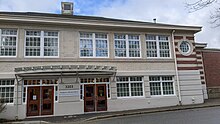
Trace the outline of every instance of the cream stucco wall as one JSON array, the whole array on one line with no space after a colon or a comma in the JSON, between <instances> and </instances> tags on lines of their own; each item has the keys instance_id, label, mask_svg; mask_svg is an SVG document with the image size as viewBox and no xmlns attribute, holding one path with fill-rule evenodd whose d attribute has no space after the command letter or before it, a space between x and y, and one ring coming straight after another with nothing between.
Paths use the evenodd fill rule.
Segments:
<instances>
[{"instance_id":1,"label":"cream stucco wall","mask_svg":"<svg viewBox=\"0 0 220 124\"><path fill-rule=\"evenodd\" d=\"M15 78L14 68L20 67L33 66L56 65L92 65L113 66L117 67L117 71L116 76L144 76L144 97L139 98L123 99L118 99L117 96L116 82L114 81L111 82L111 99L108 99L108 111L115 111L133 109L150 108L154 107L173 106L179 104L177 93L178 95L176 80L173 50L171 39L171 30L147 30L130 29L128 30L124 29L116 30L112 29L98 28L88 28L76 26L62 26L52 25L30 24L1 24L0 28L14 28L18 29L18 35L17 58L11 57L4 58L0 57L0 79ZM24 56L24 52L25 30L29 29L38 30L54 30L59 31L59 57L51 58L29 58ZM79 31L94 32L103 32L108 33L109 41L109 58L79 58ZM113 39L114 33L140 34L141 40L141 58L114 58L114 41ZM149 34L147 33L162 35L170 35L170 40L171 58L165 59L146 59L146 53L145 34ZM149 81L148 79L149 75L170 75L174 76L175 90L175 95L167 97L151 97L150 94ZM77 96L74 101L68 101L68 98L61 98L60 100L65 102L56 102L55 104L54 115L61 115L84 114L84 107L83 109L84 102L80 101ZM3 117L10 119L14 119L17 114L12 111L16 111L16 104L11 104L6 111ZM19 112L23 113L18 115L21 120L26 117L26 104L19 103ZM182 32L176 32L182 35L192 35L192 33ZM192 98L184 97L185 103L188 104L188 100ZM21 101L21 87L19 92L19 101ZM80 87L77 83L75 88ZM189 94L193 94L193 92L189 92ZM67 83L69 81L66 79ZM64 81L65 83L65 76Z\"/></svg>"}]
</instances>

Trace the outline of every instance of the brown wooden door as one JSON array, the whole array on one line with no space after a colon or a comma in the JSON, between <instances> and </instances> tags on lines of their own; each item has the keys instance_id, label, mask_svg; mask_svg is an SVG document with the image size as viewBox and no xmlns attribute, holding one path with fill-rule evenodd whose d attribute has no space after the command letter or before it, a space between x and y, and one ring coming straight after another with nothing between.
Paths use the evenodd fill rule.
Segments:
<instances>
[{"instance_id":1,"label":"brown wooden door","mask_svg":"<svg viewBox=\"0 0 220 124\"><path fill-rule=\"evenodd\" d=\"M96 111L106 111L107 109L107 103L106 88L106 84L97 84L96 87Z\"/></svg>"},{"instance_id":2,"label":"brown wooden door","mask_svg":"<svg viewBox=\"0 0 220 124\"><path fill-rule=\"evenodd\" d=\"M95 111L95 87L94 86L96 85L92 85L88 84L90 85L84 85L84 111L86 112L90 112Z\"/></svg>"},{"instance_id":3,"label":"brown wooden door","mask_svg":"<svg viewBox=\"0 0 220 124\"><path fill-rule=\"evenodd\" d=\"M27 116L38 116L40 112L40 87L28 87L27 102Z\"/></svg>"},{"instance_id":4,"label":"brown wooden door","mask_svg":"<svg viewBox=\"0 0 220 124\"><path fill-rule=\"evenodd\" d=\"M98 85L92 84L87 84L89 85L84 85L84 112L102 111L106 111L107 109L107 103L106 88L106 84L96 84Z\"/></svg>"},{"instance_id":5,"label":"brown wooden door","mask_svg":"<svg viewBox=\"0 0 220 124\"><path fill-rule=\"evenodd\" d=\"M54 87L52 86L46 86L42 87L42 92L41 101L42 99L41 106L41 115L51 115L53 114L54 98Z\"/></svg>"}]
</instances>

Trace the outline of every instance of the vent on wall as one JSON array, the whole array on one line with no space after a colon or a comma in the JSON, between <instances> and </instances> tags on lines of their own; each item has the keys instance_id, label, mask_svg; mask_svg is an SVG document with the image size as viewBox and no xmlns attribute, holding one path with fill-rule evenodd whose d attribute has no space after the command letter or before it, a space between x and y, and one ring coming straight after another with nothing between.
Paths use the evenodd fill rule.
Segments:
<instances>
[{"instance_id":1,"label":"vent on wall","mask_svg":"<svg viewBox=\"0 0 220 124\"><path fill-rule=\"evenodd\" d=\"M65 15L73 15L73 3L71 2L61 2L61 9L62 9L61 13Z\"/></svg>"}]
</instances>

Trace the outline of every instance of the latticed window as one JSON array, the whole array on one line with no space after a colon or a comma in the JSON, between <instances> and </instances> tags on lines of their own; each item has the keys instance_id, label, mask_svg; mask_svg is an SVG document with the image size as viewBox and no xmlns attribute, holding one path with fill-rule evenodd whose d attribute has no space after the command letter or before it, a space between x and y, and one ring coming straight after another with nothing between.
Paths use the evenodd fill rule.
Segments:
<instances>
[{"instance_id":1,"label":"latticed window","mask_svg":"<svg viewBox=\"0 0 220 124\"><path fill-rule=\"evenodd\" d=\"M140 39L139 35L131 34L125 35L127 34L116 34L114 35L115 49L115 56L118 57L140 57Z\"/></svg>"},{"instance_id":2,"label":"latticed window","mask_svg":"<svg viewBox=\"0 0 220 124\"><path fill-rule=\"evenodd\" d=\"M92 33L84 32L80 32L80 56L83 57L108 57L108 37L106 33Z\"/></svg>"},{"instance_id":3,"label":"latticed window","mask_svg":"<svg viewBox=\"0 0 220 124\"><path fill-rule=\"evenodd\" d=\"M186 41L182 41L179 47L182 53L185 54L189 53L190 51L190 44Z\"/></svg>"},{"instance_id":4,"label":"latticed window","mask_svg":"<svg viewBox=\"0 0 220 124\"><path fill-rule=\"evenodd\" d=\"M25 51L25 56L40 56L38 57L47 56L58 56L59 48L58 49L59 44L58 39L58 32L56 31L43 31L31 30L27 30L26 33Z\"/></svg>"},{"instance_id":5,"label":"latticed window","mask_svg":"<svg viewBox=\"0 0 220 124\"><path fill-rule=\"evenodd\" d=\"M0 56L16 56L16 52L17 38L17 30L15 29L0 29Z\"/></svg>"},{"instance_id":6,"label":"latticed window","mask_svg":"<svg viewBox=\"0 0 220 124\"><path fill-rule=\"evenodd\" d=\"M150 89L150 93L152 96L159 95L174 95L174 86L173 77L171 76L151 76L149 77Z\"/></svg>"},{"instance_id":7,"label":"latticed window","mask_svg":"<svg viewBox=\"0 0 220 124\"><path fill-rule=\"evenodd\" d=\"M8 79L3 80L5 79L1 79L0 82L0 96L1 102L6 103L13 103L14 95L14 80Z\"/></svg>"},{"instance_id":8,"label":"latticed window","mask_svg":"<svg viewBox=\"0 0 220 124\"><path fill-rule=\"evenodd\" d=\"M128 97L129 95L129 83L117 83L117 96L120 97Z\"/></svg>"},{"instance_id":9,"label":"latticed window","mask_svg":"<svg viewBox=\"0 0 220 124\"><path fill-rule=\"evenodd\" d=\"M117 77L117 97L132 97L143 96L143 82L142 77Z\"/></svg>"},{"instance_id":10,"label":"latticed window","mask_svg":"<svg viewBox=\"0 0 220 124\"><path fill-rule=\"evenodd\" d=\"M146 50L147 56L148 57L161 57L165 58L170 57L170 53L169 38L168 36L156 35L146 35L146 46L147 52Z\"/></svg>"}]
</instances>

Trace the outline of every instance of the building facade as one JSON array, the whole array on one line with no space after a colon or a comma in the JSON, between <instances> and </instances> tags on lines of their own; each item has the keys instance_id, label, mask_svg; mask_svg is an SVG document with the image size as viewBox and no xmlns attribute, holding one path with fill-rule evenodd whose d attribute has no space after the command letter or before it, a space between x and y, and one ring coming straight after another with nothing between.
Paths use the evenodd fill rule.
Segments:
<instances>
[{"instance_id":1,"label":"building facade","mask_svg":"<svg viewBox=\"0 0 220 124\"><path fill-rule=\"evenodd\" d=\"M203 75L201 67L202 63L195 49L196 45L194 39L194 35L201 30L201 27L172 25L155 23L121 20L98 17L36 13L22 13L0 12L0 19L0 92L1 96L7 104L7 108L0 115L1 118L12 119L22 119L31 117L48 116L58 116L80 114L91 112L108 111L118 111L136 109L160 107L203 103L207 97L206 88L206 84L203 80Z\"/></svg>"}]
</instances>

